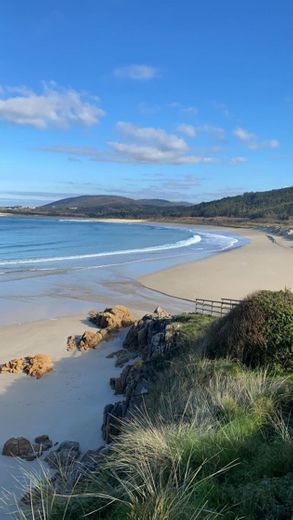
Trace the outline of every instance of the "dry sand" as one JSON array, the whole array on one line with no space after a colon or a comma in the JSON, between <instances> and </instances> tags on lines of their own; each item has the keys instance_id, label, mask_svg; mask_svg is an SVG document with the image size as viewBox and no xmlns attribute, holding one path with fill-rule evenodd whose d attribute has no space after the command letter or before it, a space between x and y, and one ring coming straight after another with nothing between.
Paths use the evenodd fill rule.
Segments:
<instances>
[{"instance_id":1,"label":"dry sand","mask_svg":"<svg viewBox=\"0 0 293 520\"><path fill-rule=\"evenodd\" d=\"M66 351L66 339L69 334L79 334L92 326L82 321L82 317L70 317L11 326L1 327L1 363L15 357L21 357L29 354L44 353L52 357L54 364L54 370L39 380L24 375L0 374L0 415L1 419L0 442L1 450L5 441L12 436L23 436L33 441L36 435L48 434L53 441L75 440L80 442L82 451L98 448L102 444L101 429L104 406L121 398L114 396L109 386L109 377L120 375L121 369L114 367L114 360L105 358L109 353L119 349L124 332L120 333L111 339L102 343L97 349L83 353ZM21 473L19 464L29 471L39 467L39 462L25 462L0 455L0 488L17 492L14 475L19 479ZM0 511L0 519L7 517Z\"/></svg>"},{"instance_id":2,"label":"dry sand","mask_svg":"<svg viewBox=\"0 0 293 520\"><path fill-rule=\"evenodd\" d=\"M146 287L172 296L191 299L198 298L214 299L229 298L240 299L252 292L261 289L268 289L275 290L287 288L293 288L293 242L277 237L270 237L262 232L247 229L223 228L211 228L205 227L206 230L226 230L248 238L250 243L240 248L218 254L206 259L174 267L149 275L139 278L140 282ZM202 227L197 225L197 229Z\"/></svg>"}]
</instances>

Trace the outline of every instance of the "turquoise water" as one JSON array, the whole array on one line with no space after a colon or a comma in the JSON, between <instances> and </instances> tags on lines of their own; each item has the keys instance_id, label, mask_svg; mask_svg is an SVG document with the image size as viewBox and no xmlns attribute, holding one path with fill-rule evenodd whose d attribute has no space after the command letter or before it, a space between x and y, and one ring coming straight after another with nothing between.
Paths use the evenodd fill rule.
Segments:
<instances>
[{"instance_id":1,"label":"turquoise water","mask_svg":"<svg viewBox=\"0 0 293 520\"><path fill-rule=\"evenodd\" d=\"M132 303L134 298L150 298L146 290L144 292L136 281L137 276L181 263L203 258L241 245L244 241L239 237L227 233L205 231L174 226L166 226L147 224L118 224L84 220L51 218L1 217L0 222L0 323L5 323L65 315L85 310L90 304L119 303Z\"/></svg>"}]
</instances>

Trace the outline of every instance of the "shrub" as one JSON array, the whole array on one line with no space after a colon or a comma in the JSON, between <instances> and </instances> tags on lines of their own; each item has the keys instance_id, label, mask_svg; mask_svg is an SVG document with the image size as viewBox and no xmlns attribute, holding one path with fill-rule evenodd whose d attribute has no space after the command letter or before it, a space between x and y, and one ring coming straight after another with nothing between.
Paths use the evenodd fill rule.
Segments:
<instances>
[{"instance_id":1,"label":"shrub","mask_svg":"<svg viewBox=\"0 0 293 520\"><path fill-rule=\"evenodd\" d=\"M207 356L212 358L227 357L237 360L252 368L263 366L280 366L285 369L292 368L293 328L293 293L288 290L275 292L271 291L261 291L246 298L225 316L212 324L204 340L204 348Z\"/></svg>"}]
</instances>

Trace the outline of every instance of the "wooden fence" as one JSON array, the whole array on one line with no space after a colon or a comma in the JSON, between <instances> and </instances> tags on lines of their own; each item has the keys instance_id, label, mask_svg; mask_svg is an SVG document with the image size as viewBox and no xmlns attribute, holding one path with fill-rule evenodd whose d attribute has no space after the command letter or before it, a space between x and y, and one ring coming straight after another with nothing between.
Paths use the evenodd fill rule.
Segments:
<instances>
[{"instance_id":1,"label":"wooden fence","mask_svg":"<svg viewBox=\"0 0 293 520\"><path fill-rule=\"evenodd\" d=\"M195 312L199 314L205 314L218 316L222 316L229 312L233 308L241 301L239 300L228 298L223 298L220 300L211 300L207 299L195 298Z\"/></svg>"}]
</instances>

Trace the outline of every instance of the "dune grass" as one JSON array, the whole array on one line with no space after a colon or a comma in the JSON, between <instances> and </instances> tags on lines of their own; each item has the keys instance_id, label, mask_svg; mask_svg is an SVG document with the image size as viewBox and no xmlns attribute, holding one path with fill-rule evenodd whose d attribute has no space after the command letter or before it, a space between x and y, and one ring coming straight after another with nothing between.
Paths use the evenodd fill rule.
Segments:
<instances>
[{"instance_id":1,"label":"dune grass","mask_svg":"<svg viewBox=\"0 0 293 520\"><path fill-rule=\"evenodd\" d=\"M291 520L293 509L293 465L292 418L293 382L287 372L274 373L271 368L252 369L228 358L208 359L200 355L200 339L211 318L182 315L176 318L183 324L182 347L175 356L169 359L147 398L143 409L137 412L131 421L124 425L123 432L113 445L111 453L96 472L89 473L85 482L77 482L71 491L57 494L51 482L39 483L39 500L33 501L17 515L17 519L52 520L78 520L85 518L116 520L205 520L218 518L228 520Z\"/></svg>"}]
</instances>

